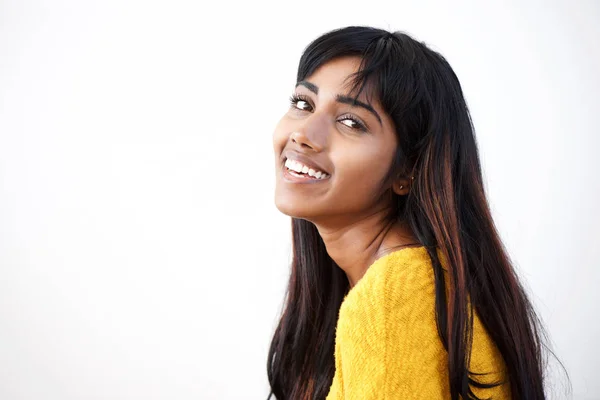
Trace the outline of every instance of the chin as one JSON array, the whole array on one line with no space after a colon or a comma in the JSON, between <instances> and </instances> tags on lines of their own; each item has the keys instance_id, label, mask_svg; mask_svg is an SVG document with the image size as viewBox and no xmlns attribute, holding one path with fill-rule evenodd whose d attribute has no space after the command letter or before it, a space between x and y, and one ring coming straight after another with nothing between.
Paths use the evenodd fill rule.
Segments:
<instances>
[{"instance_id":1,"label":"chin","mask_svg":"<svg viewBox=\"0 0 600 400\"><path fill-rule=\"evenodd\" d=\"M285 215L295 218L301 219L305 219L309 220L315 216L314 208L306 204L307 203L301 204L297 200L289 201L284 199L278 198L276 195L275 201L275 205L278 210Z\"/></svg>"}]
</instances>

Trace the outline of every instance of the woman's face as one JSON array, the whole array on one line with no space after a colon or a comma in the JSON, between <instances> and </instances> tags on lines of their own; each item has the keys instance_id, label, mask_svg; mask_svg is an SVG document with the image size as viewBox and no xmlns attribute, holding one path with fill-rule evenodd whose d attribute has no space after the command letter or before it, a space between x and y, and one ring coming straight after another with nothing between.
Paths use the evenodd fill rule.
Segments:
<instances>
[{"instance_id":1,"label":"woman's face","mask_svg":"<svg viewBox=\"0 0 600 400\"><path fill-rule=\"evenodd\" d=\"M362 107L348 104L347 98L349 87L346 78L359 67L360 57L344 57L330 61L319 68L304 81L297 85L294 92L296 99L277 124L273 137L276 166L276 179L275 202L278 209L286 215L315 222L327 218L343 218L351 221L373 211L383 200L380 194L390 188L381 188L379 184L390 168L397 144L393 123L374 96L370 105L364 90L358 100L366 104ZM305 164L308 175L289 170L285 165L293 160L292 169L298 170Z\"/></svg>"}]
</instances>

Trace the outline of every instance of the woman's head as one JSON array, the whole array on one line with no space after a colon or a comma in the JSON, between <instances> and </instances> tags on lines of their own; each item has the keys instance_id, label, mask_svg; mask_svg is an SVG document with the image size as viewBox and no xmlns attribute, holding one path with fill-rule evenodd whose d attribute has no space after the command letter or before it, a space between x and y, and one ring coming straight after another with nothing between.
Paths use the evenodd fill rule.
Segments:
<instances>
[{"instance_id":1,"label":"woman's head","mask_svg":"<svg viewBox=\"0 0 600 400\"><path fill-rule=\"evenodd\" d=\"M390 218L403 218L413 176L419 177L416 161L432 146L461 145L474 148L474 138L470 129L451 129L470 123L458 81L444 58L402 32L392 33L371 27L349 27L330 32L313 41L305 50L300 60L296 82L289 109L279 122L273 136L277 176L275 202L279 210L288 215L314 222L332 218L343 223L374 210L389 209ZM307 179L301 184L289 181L285 163L289 159L317 167L326 173L326 179ZM439 132L446 137L435 136L437 125L444 119L448 129ZM456 140L465 131L471 135ZM455 146L449 154L458 151Z\"/></svg>"}]
</instances>

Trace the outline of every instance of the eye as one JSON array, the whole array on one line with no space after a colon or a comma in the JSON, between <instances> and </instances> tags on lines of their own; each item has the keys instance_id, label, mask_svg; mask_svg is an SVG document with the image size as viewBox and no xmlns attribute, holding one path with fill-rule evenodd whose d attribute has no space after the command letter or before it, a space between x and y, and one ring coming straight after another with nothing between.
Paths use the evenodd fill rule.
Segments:
<instances>
[{"instance_id":1,"label":"eye","mask_svg":"<svg viewBox=\"0 0 600 400\"><path fill-rule=\"evenodd\" d=\"M297 109L301 111L310 111L306 108L308 107L312 107L310 104L309 100L306 96L299 94L292 94L289 99L290 105L292 107Z\"/></svg>"},{"instance_id":2,"label":"eye","mask_svg":"<svg viewBox=\"0 0 600 400\"><path fill-rule=\"evenodd\" d=\"M352 129L357 130L362 132L366 132L367 130L365 124L353 116L351 115L344 115L338 121ZM343 122L341 121L350 121L350 124Z\"/></svg>"},{"instance_id":3,"label":"eye","mask_svg":"<svg viewBox=\"0 0 600 400\"><path fill-rule=\"evenodd\" d=\"M308 97L304 95L294 93L289 97L290 107L298 111L306 111L310 112L312 110L312 106ZM352 115L348 114L341 117L338 121L351 129L362 132L367 132L366 124L361 121ZM343 121L350 121L350 123L342 122Z\"/></svg>"}]
</instances>

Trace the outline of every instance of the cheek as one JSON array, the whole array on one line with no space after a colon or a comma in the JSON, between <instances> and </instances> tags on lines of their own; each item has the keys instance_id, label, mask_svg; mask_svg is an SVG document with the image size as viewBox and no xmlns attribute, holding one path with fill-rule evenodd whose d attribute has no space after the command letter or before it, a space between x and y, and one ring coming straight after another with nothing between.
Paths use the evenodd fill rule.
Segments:
<instances>
[{"instance_id":1,"label":"cheek","mask_svg":"<svg viewBox=\"0 0 600 400\"><path fill-rule=\"evenodd\" d=\"M386 173L389 166L387 161L391 161L391 155L387 154L383 149L367 151L363 147L359 149L348 149L344 152L340 152L340 157L334 163L336 170L340 190L353 195L362 197L375 195L374 191L378 189L379 183Z\"/></svg>"},{"instance_id":2,"label":"cheek","mask_svg":"<svg viewBox=\"0 0 600 400\"><path fill-rule=\"evenodd\" d=\"M273 147L276 154L281 153L287 142L289 135L289 131L286 126L286 125L283 117L278 123L275 128L272 135L273 143Z\"/></svg>"}]
</instances>

